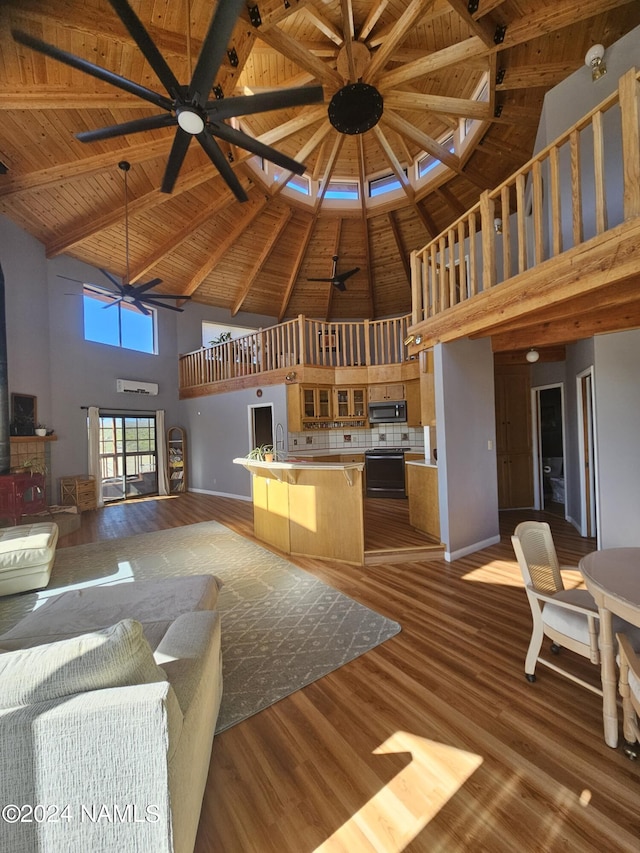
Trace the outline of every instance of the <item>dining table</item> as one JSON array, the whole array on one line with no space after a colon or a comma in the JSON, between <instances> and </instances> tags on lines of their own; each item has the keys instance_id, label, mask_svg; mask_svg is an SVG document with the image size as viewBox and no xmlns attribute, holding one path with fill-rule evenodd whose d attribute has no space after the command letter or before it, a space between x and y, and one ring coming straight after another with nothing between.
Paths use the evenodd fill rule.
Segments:
<instances>
[{"instance_id":1,"label":"dining table","mask_svg":"<svg viewBox=\"0 0 640 853\"><path fill-rule=\"evenodd\" d=\"M618 547L595 551L581 558L578 564L587 588L594 598L599 612L600 630L599 634L603 699L603 720L605 741L610 747L617 748L618 738L617 682L616 659L616 642L613 630L613 616L617 615L640 629L640 547Z\"/></svg>"}]
</instances>

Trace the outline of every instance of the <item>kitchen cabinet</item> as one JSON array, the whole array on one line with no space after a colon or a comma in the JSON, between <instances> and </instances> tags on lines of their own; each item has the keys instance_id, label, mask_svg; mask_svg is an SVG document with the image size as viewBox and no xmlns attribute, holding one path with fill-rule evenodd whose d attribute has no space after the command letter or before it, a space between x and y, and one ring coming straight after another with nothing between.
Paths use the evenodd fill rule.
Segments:
<instances>
[{"instance_id":1,"label":"kitchen cabinet","mask_svg":"<svg viewBox=\"0 0 640 853\"><path fill-rule=\"evenodd\" d=\"M409 519L411 526L431 536L440 541L439 493L437 468L433 466L423 466L412 464L406 466L408 478Z\"/></svg>"},{"instance_id":2,"label":"kitchen cabinet","mask_svg":"<svg viewBox=\"0 0 640 853\"><path fill-rule=\"evenodd\" d=\"M407 426L412 427L418 427L423 425L420 397L420 381L417 379L406 382L404 386L406 403L407 403Z\"/></svg>"},{"instance_id":3,"label":"kitchen cabinet","mask_svg":"<svg viewBox=\"0 0 640 853\"><path fill-rule=\"evenodd\" d=\"M343 420L352 418L357 419L361 419L366 418L366 389L363 387L338 387L334 389L334 418L337 420Z\"/></svg>"},{"instance_id":4,"label":"kitchen cabinet","mask_svg":"<svg viewBox=\"0 0 640 853\"><path fill-rule=\"evenodd\" d=\"M424 461L424 453L412 452L407 451L404 456L405 466L405 491L408 496L409 490L408 474L409 466L406 465L407 462L416 461Z\"/></svg>"},{"instance_id":5,"label":"kitchen cabinet","mask_svg":"<svg viewBox=\"0 0 640 853\"><path fill-rule=\"evenodd\" d=\"M169 494L176 494L186 492L187 488L186 475L186 442L185 431L179 427L172 427L167 430L167 469L169 484Z\"/></svg>"},{"instance_id":6,"label":"kitchen cabinet","mask_svg":"<svg viewBox=\"0 0 640 853\"><path fill-rule=\"evenodd\" d=\"M393 384L377 384L369 386L369 402L384 402L388 400L395 401L405 400L405 383L395 383Z\"/></svg>"},{"instance_id":7,"label":"kitchen cabinet","mask_svg":"<svg viewBox=\"0 0 640 853\"><path fill-rule=\"evenodd\" d=\"M331 386L301 386L302 404L302 420L329 420L331 417L331 394L332 390Z\"/></svg>"},{"instance_id":8,"label":"kitchen cabinet","mask_svg":"<svg viewBox=\"0 0 640 853\"><path fill-rule=\"evenodd\" d=\"M495 375L496 436L498 487L498 505L500 509L527 507L533 506L533 463L532 450L529 366L510 365L499 367Z\"/></svg>"}]
</instances>

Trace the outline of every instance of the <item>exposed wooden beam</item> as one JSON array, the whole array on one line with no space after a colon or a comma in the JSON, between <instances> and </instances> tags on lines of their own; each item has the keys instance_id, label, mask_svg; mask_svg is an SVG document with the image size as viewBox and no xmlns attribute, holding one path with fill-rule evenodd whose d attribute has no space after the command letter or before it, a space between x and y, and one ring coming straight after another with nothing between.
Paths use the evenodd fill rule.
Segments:
<instances>
[{"instance_id":1,"label":"exposed wooden beam","mask_svg":"<svg viewBox=\"0 0 640 853\"><path fill-rule=\"evenodd\" d=\"M329 156L317 195L314 209L315 215L319 214L334 168L345 138L343 134L336 134L331 152Z\"/></svg>"},{"instance_id":2,"label":"exposed wooden beam","mask_svg":"<svg viewBox=\"0 0 640 853\"><path fill-rule=\"evenodd\" d=\"M339 252L342 229L342 218L336 218L335 223L335 229L333 251L333 256L337 256L341 253ZM335 288L332 283L328 283L327 305L325 317L326 322L329 322L331 318L332 304Z\"/></svg>"},{"instance_id":3,"label":"exposed wooden beam","mask_svg":"<svg viewBox=\"0 0 640 853\"><path fill-rule=\"evenodd\" d=\"M479 37L486 45L491 47L495 44L494 38L496 27L496 21L492 20L488 15L477 19L470 14L468 6L468 0L447 0L448 3L475 35Z\"/></svg>"},{"instance_id":4,"label":"exposed wooden beam","mask_svg":"<svg viewBox=\"0 0 640 853\"><path fill-rule=\"evenodd\" d=\"M452 211L457 219L462 216L467 212L467 209L451 191L447 186L443 185L435 190L435 194L441 198Z\"/></svg>"},{"instance_id":5,"label":"exposed wooden beam","mask_svg":"<svg viewBox=\"0 0 640 853\"><path fill-rule=\"evenodd\" d=\"M365 256L368 296L370 305L370 317L374 317L376 313L375 299L373 281L367 210L365 194L366 180L364 145L363 134L357 134L358 169L361 192L360 203L361 218L363 231L363 243L365 250Z\"/></svg>"},{"instance_id":6,"label":"exposed wooden beam","mask_svg":"<svg viewBox=\"0 0 640 853\"><path fill-rule=\"evenodd\" d=\"M391 229L405 273L408 283L411 284L411 273L409 260L402 242L402 239L394 212L390 211L387 215Z\"/></svg>"},{"instance_id":7,"label":"exposed wooden beam","mask_svg":"<svg viewBox=\"0 0 640 853\"><path fill-rule=\"evenodd\" d=\"M155 140L123 147L115 151L94 155L21 175L8 175L0 185L0 197L28 191L37 188L38 190L51 185L64 183L112 168L115 163L124 158L132 164L143 162L168 153L172 137L162 140Z\"/></svg>"},{"instance_id":8,"label":"exposed wooden beam","mask_svg":"<svg viewBox=\"0 0 640 853\"><path fill-rule=\"evenodd\" d=\"M398 90L387 92L384 99L385 109L389 108L407 111L427 110L432 112L474 119L489 119L492 114L489 104L479 101L412 92L405 92Z\"/></svg>"},{"instance_id":9,"label":"exposed wooden beam","mask_svg":"<svg viewBox=\"0 0 640 853\"><path fill-rule=\"evenodd\" d=\"M451 152L443 145L390 109L385 109L382 120L383 124L389 126L398 133L403 135L418 145L427 152L456 172L460 172L460 164L459 157Z\"/></svg>"},{"instance_id":10,"label":"exposed wooden beam","mask_svg":"<svg viewBox=\"0 0 640 853\"><path fill-rule=\"evenodd\" d=\"M231 315L235 316L241 308L272 251L294 213L291 207L283 212L273 228L272 228L266 241L262 247L258 256L247 274L231 309Z\"/></svg>"},{"instance_id":11,"label":"exposed wooden beam","mask_svg":"<svg viewBox=\"0 0 640 853\"><path fill-rule=\"evenodd\" d=\"M272 145L285 138L299 132L301 130L327 117L327 106L319 105L304 110L292 119L277 126L271 130L264 133L257 137L259 141L267 145Z\"/></svg>"},{"instance_id":12,"label":"exposed wooden beam","mask_svg":"<svg viewBox=\"0 0 640 853\"><path fill-rule=\"evenodd\" d=\"M261 194L256 198L251 198L241 207L242 213L234 224L228 234L219 241L203 263L192 277L182 292L182 296L188 296L194 293L219 262L224 255L233 245L263 210L267 202L265 196Z\"/></svg>"},{"instance_id":13,"label":"exposed wooden beam","mask_svg":"<svg viewBox=\"0 0 640 853\"><path fill-rule=\"evenodd\" d=\"M320 82L329 86L338 87L342 86L342 79L339 74L326 63L304 48L293 38L276 27L267 30L259 29L258 37L294 62L302 69L311 72Z\"/></svg>"},{"instance_id":14,"label":"exposed wooden beam","mask_svg":"<svg viewBox=\"0 0 640 853\"><path fill-rule=\"evenodd\" d=\"M0 111L11 110L116 110L120 109L148 111L150 115L154 114L153 108L147 101L111 87L106 87L99 91L94 91L90 88L71 92L68 86L42 86L36 90L5 88L0 86Z\"/></svg>"},{"instance_id":15,"label":"exposed wooden beam","mask_svg":"<svg viewBox=\"0 0 640 853\"><path fill-rule=\"evenodd\" d=\"M490 51L483 42L476 35L465 40L433 53L397 69L381 74L377 81L377 86L383 93L402 84L474 57L487 55Z\"/></svg>"},{"instance_id":16,"label":"exposed wooden beam","mask_svg":"<svg viewBox=\"0 0 640 853\"><path fill-rule=\"evenodd\" d=\"M502 83L496 83L496 91L500 92L515 89L520 89L540 87L547 89L556 85L580 67L582 63L572 62L558 62L554 63L542 63L530 66L511 66L506 69Z\"/></svg>"},{"instance_id":17,"label":"exposed wooden beam","mask_svg":"<svg viewBox=\"0 0 640 853\"><path fill-rule=\"evenodd\" d=\"M365 41L375 26L388 4L389 0L376 0L371 6L368 14L358 34L358 40Z\"/></svg>"},{"instance_id":18,"label":"exposed wooden beam","mask_svg":"<svg viewBox=\"0 0 640 853\"><path fill-rule=\"evenodd\" d=\"M293 14L311 4L315 0L297 0L285 3L281 0L268 0L259 4L260 15L262 23L258 29L259 32L273 28ZM248 22L249 16L247 11L245 18Z\"/></svg>"},{"instance_id":19,"label":"exposed wooden beam","mask_svg":"<svg viewBox=\"0 0 640 853\"><path fill-rule=\"evenodd\" d=\"M282 302L278 316L278 322L282 322L287 310L293 290L294 285L299 273L300 268L311 238L318 216L317 212L310 217L297 250L293 265L290 271Z\"/></svg>"},{"instance_id":20,"label":"exposed wooden beam","mask_svg":"<svg viewBox=\"0 0 640 853\"><path fill-rule=\"evenodd\" d=\"M343 35L334 24L330 21L313 5L307 5L303 11L304 16L319 30L330 40L334 42L339 47L343 46L344 40Z\"/></svg>"},{"instance_id":21,"label":"exposed wooden beam","mask_svg":"<svg viewBox=\"0 0 640 853\"><path fill-rule=\"evenodd\" d=\"M182 243L188 239L203 225L223 210L237 202L230 188L226 187L217 197L214 202L188 221L186 225L172 233L171 237L159 246L142 261L132 266L130 272L130 283L134 283L139 280L151 269L167 256L173 253ZM250 181L240 181L246 192L250 186Z\"/></svg>"},{"instance_id":22,"label":"exposed wooden beam","mask_svg":"<svg viewBox=\"0 0 640 853\"><path fill-rule=\"evenodd\" d=\"M411 0L406 8L394 24L388 36L376 52L363 77L364 82L370 82L374 81L387 63L396 46L403 40L411 28L427 9L433 5L434 0Z\"/></svg>"}]
</instances>

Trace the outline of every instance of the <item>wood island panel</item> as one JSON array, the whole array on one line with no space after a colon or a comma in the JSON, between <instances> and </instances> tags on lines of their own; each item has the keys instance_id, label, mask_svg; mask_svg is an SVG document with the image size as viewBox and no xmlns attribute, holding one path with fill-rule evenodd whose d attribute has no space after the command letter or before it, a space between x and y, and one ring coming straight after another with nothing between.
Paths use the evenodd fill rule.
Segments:
<instances>
[{"instance_id":1,"label":"wood island panel","mask_svg":"<svg viewBox=\"0 0 640 853\"><path fill-rule=\"evenodd\" d=\"M411 526L430 535L440 539L439 498L438 487L438 471L436 467L409 463L406 467L408 481L409 519Z\"/></svg>"}]
</instances>

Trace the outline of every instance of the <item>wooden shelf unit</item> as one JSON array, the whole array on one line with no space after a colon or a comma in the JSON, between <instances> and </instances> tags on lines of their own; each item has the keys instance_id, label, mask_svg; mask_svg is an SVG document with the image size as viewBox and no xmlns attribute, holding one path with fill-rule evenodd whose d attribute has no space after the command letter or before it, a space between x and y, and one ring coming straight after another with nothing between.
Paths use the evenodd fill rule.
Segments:
<instances>
[{"instance_id":1,"label":"wooden shelf unit","mask_svg":"<svg viewBox=\"0 0 640 853\"><path fill-rule=\"evenodd\" d=\"M87 510L92 510L97 508L97 497L96 482L94 477L89 475L74 475L76 476L60 477L60 500L62 505L69 506L76 506L79 512Z\"/></svg>"},{"instance_id":2,"label":"wooden shelf unit","mask_svg":"<svg viewBox=\"0 0 640 853\"><path fill-rule=\"evenodd\" d=\"M170 427L167 431L167 469L169 484L169 494L177 494L187 492L186 451L186 437L184 429L180 427Z\"/></svg>"}]
</instances>

